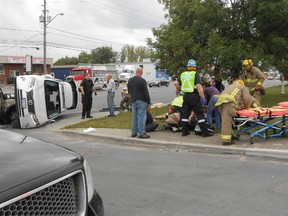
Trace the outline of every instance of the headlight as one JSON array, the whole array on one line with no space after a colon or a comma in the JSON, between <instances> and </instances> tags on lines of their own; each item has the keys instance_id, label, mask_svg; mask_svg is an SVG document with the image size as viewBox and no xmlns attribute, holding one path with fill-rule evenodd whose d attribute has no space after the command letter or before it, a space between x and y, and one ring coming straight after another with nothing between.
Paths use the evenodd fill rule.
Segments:
<instances>
[{"instance_id":1,"label":"headlight","mask_svg":"<svg viewBox=\"0 0 288 216\"><path fill-rule=\"evenodd\" d=\"M33 77L30 79L29 88L32 88L34 86L35 82L35 78Z\"/></svg>"},{"instance_id":2,"label":"headlight","mask_svg":"<svg viewBox=\"0 0 288 216\"><path fill-rule=\"evenodd\" d=\"M36 126L41 124L39 122L39 121L36 115L32 114L31 116L32 120Z\"/></svg>"},{"instance_id":3,"label":"headlight","mask_svg":"<svg viewBox=\"0 0 288 216\"><path fill-rule=\"evenodd\" d=\"M90 202L93 196L94 192L94 188L92 174L88 163L85 158L84 161L84 168L86 177L87 191L88 198L88 202Z\"/></svg>"}]
</instances>

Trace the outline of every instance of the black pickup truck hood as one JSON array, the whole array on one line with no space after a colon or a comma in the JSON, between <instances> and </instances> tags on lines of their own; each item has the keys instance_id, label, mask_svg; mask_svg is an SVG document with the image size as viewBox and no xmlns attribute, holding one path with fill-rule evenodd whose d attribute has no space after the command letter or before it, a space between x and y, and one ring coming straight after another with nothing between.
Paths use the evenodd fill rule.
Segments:
<instances>
[{"instance_id":1,"label":"black pickup truck hood","mask_svg":"<svg viewBox=\"0 0 288 216\"><path fill-rule=\"evenodd\" d=\"M74 164L80 164L81 158L80 156L73 152L58 146L31 138L20 134L0 129L0 193L4 192L10 189L41 177L41 178L57 171L62 170L66 167L70 167Z\"/></svg>"}]
</instances>

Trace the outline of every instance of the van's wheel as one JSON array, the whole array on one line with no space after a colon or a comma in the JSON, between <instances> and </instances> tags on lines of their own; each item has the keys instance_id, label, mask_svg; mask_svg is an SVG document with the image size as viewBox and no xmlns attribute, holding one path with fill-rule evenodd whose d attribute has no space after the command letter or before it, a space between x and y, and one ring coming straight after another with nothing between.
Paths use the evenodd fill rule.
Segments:
<instances>
[{"instance_id":1,"label":"van's wheel","mask_svg":"<svg viewBox=\"0 0 288 216\"><path fill-rule=\"evenodd\" d=\"M14 128L20 128L20 125L18 119L18 113L17 115L16 110L11 111L8 115L8 123L10 123L13 129Z\"/></svg>"},{"instance_id":2,"label":"van's wheel","mask_svg":"<svg viewBox=\"0 0 288 216\"><path fill-rule=\"evenodd\" d=\"M161 84L159 82L158 87L161 87Z\"/></svg>"}]
</instances>

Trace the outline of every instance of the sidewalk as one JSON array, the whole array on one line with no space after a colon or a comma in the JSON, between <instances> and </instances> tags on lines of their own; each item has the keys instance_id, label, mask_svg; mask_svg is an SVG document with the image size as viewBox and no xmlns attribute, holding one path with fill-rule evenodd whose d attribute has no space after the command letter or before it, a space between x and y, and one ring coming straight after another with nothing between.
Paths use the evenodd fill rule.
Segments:
<instances>
[{"instance_id":1,"label":"sidewalk","mask_svg":"<svg viewBox=\"0 0 288 216\"><path fill-rule=\"evenodd\" d=\"M281 159L288 159L288 137L282 137L272 138L266 140L255 136L253 145L250 144L250 137L247 135L240 135L240 141L236 141L236 145L227 146L223 146L220 138L220 134L218 133L211 137L203 137L195 135L193 131L187 137L182 137L180 132L164 131L150 132L151 138L147 139L131 138L131 131L126 129L116 129L96 128L95 132L86 133L81 129L60 129L67 125L73 124L82 121L79 116L76 116L57 122L58 128L54 127L56 123L49 125L54 128L53 130L72 137L83 137L94 140L97 142L103 142L111 144L129 146L170 150L175 151L179 151L183 150L187 151L208 153L223 154L231 154L252 156L267 157ZM107 113L98 113L93 113L94 117L97 118L107 115Z\"/></svg>"}]
</instances>

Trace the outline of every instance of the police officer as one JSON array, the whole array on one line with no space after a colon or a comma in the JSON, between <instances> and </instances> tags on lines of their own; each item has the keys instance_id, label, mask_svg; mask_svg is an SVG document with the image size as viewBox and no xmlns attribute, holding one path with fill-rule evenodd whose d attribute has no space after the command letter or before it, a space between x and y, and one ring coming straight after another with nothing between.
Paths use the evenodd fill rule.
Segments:
<instances>
[{"instance_id":1,"label":"police officer","mask_svg":"<svg viewBox=\"0 0 288 216\"><path fill-rule=\"evenodd\" d=\"M199 135L205 137L209 136L213 136L213 133L209 131L205 119L204 110L202 104L205 104L205 99L201 82L199 74L196 73L196 61L192 59L188 61L187 67L188 71L182 72L178 81L175 85L176 87L177 94L179 94L180 90L184 93L182 111L183 109L183 114L181 118L182 132L182 136L186 136L190 134L189 129L189 116L193 110L199 122L197 122L201 129L201 133Z\"/></svg>"},{"instance_id":2,"label":"police officer","mask_svg":"<svg viewBox=\"0 0 288 216\"><path fill-rule=\"evenodd\" d=\"M260 69L254 66L253 65L253 61L251 60L245 60L242 62L242 66L245 71L244 74L243 78L245 83L245 85L249 90L250 94L257 100L260 105L261 102L261 94L260 90L265 80L265 76Z\"/></svg>"},{"instance_id":3,"label":"police officer","mask_svg":"<svg viewBox=\"0 0 288 216\"><path fill-rule=\"evenodd\" d=\"M92 93L95 92L96 94L96 89L95 89L93 81L90 79L90 75L89 73L85 73L85 75L84 80L81 82L80 86L80 90L82 95L82 105L83 103L82 112L82 119L84 119L86 115L86 118L92 118L94 117L90 115L90 114L92 106Z\"/></svg>"},{"instance_id":4,"label":"police officer","mask_svg":"<svg viewBox=\"0 0 288 216\"><path fill-rule=\"evenodd\" d=\"M253 107L255 108L259 107L259 105L254 97L250 95L249 91L244 85L244 81L242 80L236 80L224 90L219 97L218 102L214 105L217 106L221 114L222 123L221 132L221 138L223 142L223 145L230 145L235 144L234 139L236 139L237 138L232 135L232 122L233 116L237 116L236 111L237 109Z\"/></svg>"}]
</instances>

